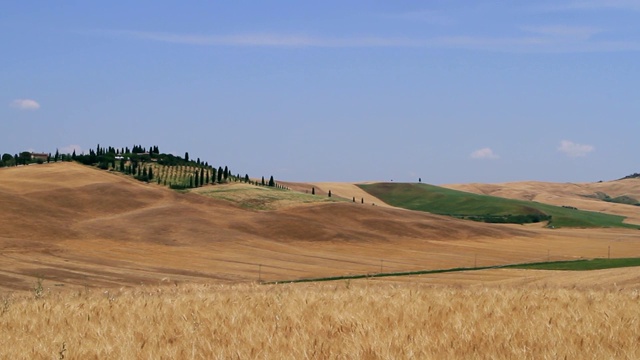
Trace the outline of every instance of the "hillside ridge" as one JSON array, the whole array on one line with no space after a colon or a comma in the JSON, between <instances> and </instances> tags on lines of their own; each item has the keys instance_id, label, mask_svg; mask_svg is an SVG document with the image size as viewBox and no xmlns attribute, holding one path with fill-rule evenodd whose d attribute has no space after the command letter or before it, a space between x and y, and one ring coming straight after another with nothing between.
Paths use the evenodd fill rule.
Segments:
<instances>
[{"instance_id":1,"label":"hillside ridge","mask_svg":"<svg viewBox=\"0 0 640 360\"><path fill-rule=\"evenodd\" d=\"M4 264L0 272L0 289L28 289L37 277L66 286L115 286L153 282L168 278L178 281L215 282L255 281L260 264L262 276L276 278L324 276L352 271L361 272L376 268L381 258L397 267L442 266L453 264L468 256L468 241L501 241L520 238L533 239L539 237L533 229L480 224L430 214L346 201L313 204L269 210L246 209L231 201L199 195L196 191L177 191L151 183L142 182L115 172L67 162L0 169L0 229L0 256ZM456 256L432 260L433 253L461 247ZM228 185L207 185L212 188Z\"/></svg>"}]
</instances>

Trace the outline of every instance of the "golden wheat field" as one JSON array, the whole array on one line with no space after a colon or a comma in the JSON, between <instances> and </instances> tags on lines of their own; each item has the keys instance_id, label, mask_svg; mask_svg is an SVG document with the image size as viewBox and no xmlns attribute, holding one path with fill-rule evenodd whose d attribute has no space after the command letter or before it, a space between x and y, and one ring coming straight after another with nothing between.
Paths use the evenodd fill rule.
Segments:
<instances>
[{"instance_id":1,"label":"golden wheat field","mask_svg":"<svg viewBox=\"0 0 640 360\"><path fill-rule=\"evenodd\" d=\"M184 285L99 291L90 289L70 292L4 295L0 307L0 353L4 359L333 359L586 359L636 359L640 357L640 292L636 289L589 289L546 287L444 287L364 281L317 284L274 285Z\"/></svg>"}]
</instances>

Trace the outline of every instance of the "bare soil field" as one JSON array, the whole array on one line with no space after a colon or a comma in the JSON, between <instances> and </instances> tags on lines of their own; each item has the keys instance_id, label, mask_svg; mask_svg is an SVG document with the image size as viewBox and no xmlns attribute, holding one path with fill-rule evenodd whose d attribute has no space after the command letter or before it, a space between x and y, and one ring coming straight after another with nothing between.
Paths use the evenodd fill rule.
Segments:
<instances>
[{"instance_id":1,"label":"bare soil field","mask_svg":"<svg viewBox=\"0 0 640 360\"><path fill-rule=\"evenodd\" d=\"M50 291L74 288L97 287L102 288L169 283L234 283L283 280L351 274L505 264L509 263L599 257L619 257L640 256L640 232L621 229L545 229L537 225L494 225L460 220L376 205L344 202L295 205L291 203L270 211L243 208L234 202L187 192L178 192L152 184L142 183L118 174L70 163L52 164L0 169L0 291L32 290L39 277ZM321 191L335 190L336 196L352 197L358 187L316 184Z\"/></svg>"}]
</instances>

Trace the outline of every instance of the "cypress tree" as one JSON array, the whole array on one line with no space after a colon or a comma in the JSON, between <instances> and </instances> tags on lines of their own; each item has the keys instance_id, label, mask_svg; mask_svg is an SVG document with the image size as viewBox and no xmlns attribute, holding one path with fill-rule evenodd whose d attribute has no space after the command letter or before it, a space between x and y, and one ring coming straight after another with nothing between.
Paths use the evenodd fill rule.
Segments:
<instances>
[{"instance_id":1,"label":"cypress tree","mask_svg":"<svg viewBox=\"0 0 640 360\"><path fill-rule=\"evenodd\" d=\"M218 170L217 179L218 183L222 183L223 174L223 170L222 167L219 167Z\"/></svg>"},{"instance_id":2,"label":"cypress tree","mask_svg":"<svg viewBox=\"0 0 640 360\"><path fill-rule=\"evenodd\" d=\"M271 176L268 184L270 187L274 187L275 186L275 182L273 176Z\"/></svg>"},{"instance_id":3,"label":"cypress tree","mask_svg":"<svg viewBox=\"0 0 640 360\"><path fill-rule=\"evenodd\" d=\"M262 176L261 183L262 186L265 186L265 181L264 176Z\"/></svg>"},{"instance_id":4,"label":"cypress tree","mask_svg":"<svg viewBox=\"0 0 640 360\"><path fill-rule=\"evenodd\" d=\"M149 167L148 175L148 179L151 180L153 179L153 172L152 167Z\"/></svg>"},{"instance_id":5,"label":"cypress tree","mask_svg":"<svg viewBox=\"0 0 640 360\"><path fill-rule=\"evenodd\" d=\"M332 195L331 190L329 190L328 193L328 197L331 197Z\"/></svg>"},{"instance_id":6,"label":"cypress tree","mask_svg":"<svg viewBox=\"0 0 640 360\"><path fill-rule=\"evenodd\" d=\"M312 187L312 195L315 195L315 187Z\"/></svg>"},{"instance_id":7,"label":"cypress tree","mask_svg":"<svg viewBox=\"0 0 640 360\"><path fill-rule=\"evenodd\" d=\"M212 168L211 171L211 182L213 185L216 181L216 177L217 177L216 173L216 169L214 168Z\"/></svg>"},{"instance_id":8,"label":"cypress tree","mask_svg":"<svg viewBox=\"0 0 640 360\"><path fill-rule=\"evenodd\" d=\"M57 148L54 156L54 162L57 162L59 158L59 152Z\"/></svg>"}]
</instances>

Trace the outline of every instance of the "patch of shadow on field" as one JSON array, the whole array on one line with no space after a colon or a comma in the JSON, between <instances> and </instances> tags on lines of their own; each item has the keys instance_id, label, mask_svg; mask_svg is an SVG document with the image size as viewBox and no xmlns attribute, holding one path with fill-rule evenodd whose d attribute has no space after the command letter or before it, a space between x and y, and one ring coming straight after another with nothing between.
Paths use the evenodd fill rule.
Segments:
<instances>
[{"instance_id":1,"label":"patch of shadow on field","mask_svg":"<svg viewBox=\"0 0 640 360\"><path fill-rule=\"evenodd\" d=\"M316 242L323 241L339 241L343 242L369 240L385 240L385 237L379 235L372 232L367 232L355 230L346 230L336 226L326 225L318 221L310 220L306 218L298 218L294 217L280 218L274 216L267 219L256 219L252 223L246 222L236 222L230 227L248 234L280 241L312 241Z\"/></svg>"},{"instance_id":2,"label":"patch of shadow on field","mask_svg":"<svg viewBox=\"0 0 640 360\"><path fill-rule=\"evenodd\" d=\"M246 278L234 275L228 274L223 275L219 274L215 274L207 273L197 271L182 269L178 269L158 267L153 267L148 269L157 272L159 276L171 275L175 275L194 278L205 279L209 279L219 281L246 281Z\"/></svg>"},{"instance_id":3,"label":"patch of shadow on field","mask_svg":"<svg viewBox=\"0 0 640 360\"><path fill-rule=\"evenodd\" d=\"M117 272L72 266L64 267L44 267L21 269L17 270L15 273L43 280L47 283L51 282L92 287L110 287L126 285L135 285L160 282L162 278L174 276L186 277L194 279L211 280L219 282L243 281L247 279L227 274L214 274L188 270L157 267L151 267L140 269L135 269L128 267L119 268L123 273ZM12 286L17 290L27 290L32 288L33 284L22 281ZM135 274L140 271L143 274Z\"/></svg>"},{"instance_id":4,"label":"patch of shadow on field","mask_svg":"<svg viewBox=\"0 0 640 360\"><path fill-rule=\"evenodd\" d=\"M40 268L20 269L19 273L48 281L86 286L95 287L104 287L115 286L125 284L137 284L149 282L150 278L129 274L131 273L123 274L106 271L90 269L84 269L80 272L57 268L44 267Z\"/></svg>"},{"instance_id":5,"label":"patch of shadow on field","mask_svg":"<svg viewBox=\"0 0 640 360\"><path fill-rule=\"evenodd\" d=\"M24 290L30 286L24 282L24 280L17 278L4 275L0 275L0 287L10 290Z\"/></svg>"},{"instance_id":6,"label":"patch of shadow on field","mask_svg":"<svg viewBox=\"0 0 640 360\"><path fill-rule=\"evenodd\" d=\"M361 219L361 224L370 230L380 233L384 233L388 235L400 236L413 237L421 237L425 232L418 230L412 226L417 225L413 223L408 224L394 220L372 219Z\"/></svg>"}]
</instances>

